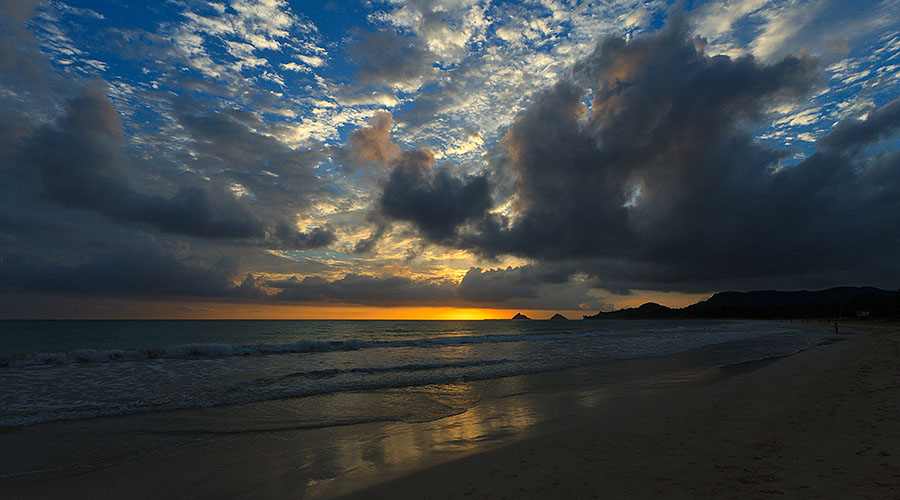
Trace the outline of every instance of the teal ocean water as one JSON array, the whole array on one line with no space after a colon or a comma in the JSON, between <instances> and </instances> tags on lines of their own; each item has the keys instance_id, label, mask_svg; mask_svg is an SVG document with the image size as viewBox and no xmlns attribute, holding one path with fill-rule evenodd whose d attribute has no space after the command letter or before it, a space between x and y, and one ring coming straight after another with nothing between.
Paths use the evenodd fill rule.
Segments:
<instances>
[{"instance_id":1,"label":"teal ocean water","mask_svg":"<svg viewBox=\"0 0 900 500\"><path fill-rule=\"evenodd\" d=\"M15 427L46 422L206 408L248 407L258 403L289 401L295 406L314 395L353 394L361 408L346 404L341 411L308 409L306 424L320 426L343 425L361 415L378 420L423 420L470 408L473 400L445 404L456 396L440 392L459 381L484 380L640 359L656 360L679 357L681 365L697 370L790 354L826 342L832 336L828 331L798 323L741 321L606 321L0 321L0 427ZM376 411L366 406L367 396L392 391L395 410ZM428 399L420 389L404 401L404 388L427 388Z\"/></svg>"}]
</instances>

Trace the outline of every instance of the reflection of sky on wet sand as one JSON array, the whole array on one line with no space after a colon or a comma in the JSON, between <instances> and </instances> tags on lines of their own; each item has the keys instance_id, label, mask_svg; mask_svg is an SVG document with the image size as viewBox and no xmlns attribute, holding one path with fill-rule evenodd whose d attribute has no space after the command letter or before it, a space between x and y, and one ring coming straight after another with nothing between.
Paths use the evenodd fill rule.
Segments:
<instances>
[{"instance_id":1,"label":"reflection of sky on wet sand","mask_svg":"<svg viewBox=\"0 0 900 500\"><path fill-rule=\"evenodd\" d=\"M337 472L335 476L323 480L321 476L308 482L306 494L312 497L330 496L351 491L419 469L469 454L484 451L536 433L571 424L573 419L584 418L613 407L623 398L645 398L683 384L707 383L719 376L715 371L682 371L665 376L635 380L622 384L609 385L583 379L584 373L574 376L581 381L559 379L557 374L523 376L485 382L462 382L403 390L405 398L413 391L445 403L473 403L471 407L460 413L426 422L398 422L365 425L366 432L348 432L343 439L330 441L329 445L335 448L334 453L323 453L316 449L313 467ZM572 382L572 389L559 391L560 386Z\"/></svg>"},{"instance_id":2,"label":"reflection of sky on wet sand","mask_svg":"<svg viewBox=\"0 0 900 500\"><path fill-rule=\"evenodd\" d=\"M326 453L319 447L309 449L311 462L304 473L309 474L306 495L316 497L348 491L416 469L487 449L527 435L543 419L547 410L527 382L528 376L486 381L466 381L378 391L364 396L378 400L361 401L362 394L336 394L329 397L329 404L345 406L331 409L326 413L348 415L365 408L370 417L378 415L389 421L329 430L329 439L321 445L332 449ZM447 358L467 358L470 347L465 345L446 350ZM297 405L306 405L309 401L296 400Z\"/></svg>"},{"instance_id":3,"label":"reflection of sky on wet sand","mask_svg":"<svg viewBox=\"0 0 900 500\"><path fill-rule=\"evenodd\" d=\"M334 477L324 479L321 474L312 473L305 493L313 497L328 496L350 491L415 470L473 453L484 451L525 437L563 422L567 417L602 407L609 401L608 389L597 386L577 392L544 392L537 388L533 377L515 377L493 382L493 386L478 382L463 382L415 389L444 401L474 400L475 404L464 412L426 422L396 422L361 426L357 429L347 429L341 439L333 439L326 445L332 448L331 453L322 453L322 449L310 450L314 455L312 467L302 472L309 474L314 469L337 472ZM477 398L485 392L493 393L490 398Z\"/></svg>"},{"instance_id":4,"label":"reflection of sky on wet sand","mask_svg":"<svg viewBox=\"0 0 900 500\"><path fill-rule=\"evenodd\" d=\"M467 454L484 450L514 438L524 436L540 420L535 402L524 394L487 402L481 400L478 390L469 381L396 391L387 397L410 397L409 391L419 393L411 400L420 400L426 397L456 414L428 421L373 424L338 430L340 437L321 444L330 451L318 447L308 449L310 462L302 473L310 474L306 494L313 496L331 495L426 466ZM460 409L461 404L469 404L468 409Z\"/></svg>"}]
</instances>

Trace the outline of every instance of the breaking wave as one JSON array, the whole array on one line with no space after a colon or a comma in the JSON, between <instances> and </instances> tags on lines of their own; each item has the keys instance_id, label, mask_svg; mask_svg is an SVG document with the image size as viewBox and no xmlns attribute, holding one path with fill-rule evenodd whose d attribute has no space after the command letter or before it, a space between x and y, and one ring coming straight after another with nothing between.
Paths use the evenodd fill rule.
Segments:
<instances>
[{"instance_id":1,"label":"breaking wave","mask_svg":"<svg viewBox=\"0 0 900 500\"><path fill-rule=\"evenodd\" d=\"M240 356L257 356L283 354L357 350L379 348L414 347L442 347L458 345L563 340L613 335L617 332L586 331L580 332L537 334L504 334L473 336L457 336L400 340L362 340L354 339L335 341L302 340L297 342L282 344L264 344L236 345L213 343L192 343L173 346L164 349L130 350L117 349L107 350L82 349L66 353L33 353L18 357L0 358L0 367L22 367L44 365L58 365L84 363L106 363L129 362L157 359L198 359Z\"/></svg>"}]
</instances>

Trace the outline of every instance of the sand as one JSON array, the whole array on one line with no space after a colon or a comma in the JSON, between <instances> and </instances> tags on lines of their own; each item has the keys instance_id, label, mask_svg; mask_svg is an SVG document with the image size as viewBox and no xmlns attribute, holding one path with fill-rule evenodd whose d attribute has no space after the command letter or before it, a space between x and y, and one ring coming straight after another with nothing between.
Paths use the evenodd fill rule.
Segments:
<instances>
[{"instance_id":1,"label":"sand","mask_svg":"<svg viewBox=\"0 0 900 500\"><path fill-rule=\"evenodd\" d=\"M685 387L624 405L569 428L529 438L504 447L445 463L354 493L348 498L655 498L900 498L900 329L897 324L867 322L840 326L864 333L846 341L808 351L710 385Z\"/></svg>"}]
</instances>

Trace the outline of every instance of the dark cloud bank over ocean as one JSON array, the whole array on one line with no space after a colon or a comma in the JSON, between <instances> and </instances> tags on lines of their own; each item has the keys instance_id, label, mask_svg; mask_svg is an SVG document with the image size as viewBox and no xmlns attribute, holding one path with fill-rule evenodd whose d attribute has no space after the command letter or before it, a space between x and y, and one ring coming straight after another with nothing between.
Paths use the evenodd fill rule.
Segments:
<instances>
[{"instance_id":1,"label":"dark cloud bank over ocean","mask_svg":"<svg viewBox=\"0 0 900 500\"><path fill-rule=\"evenodd\" d=\"M603 39L591 55L574 66L571 77L536 95L533 103L510 127L500 147L506 149L506 166L516 179L513 202L519 213L513 218L488 212L484 198L460 195L462 187L485 181L486 177L426 182L428 173L397 166L382 198L383 215L412 222L432 242L469 249L486 256L515 255L589 274L597 287L622 291L634 288L689 291L729 288L828 286L837 283L877 283L891 288L900 278L897 256L900 245L900 152L884 139L895 139L900 122L900 101L893 101L862 120L846 119L818 141L818 151L796 164L781 164L792 152L773 149L756 141L750 130L773 105L807 97L819 79L816 61L799 55L767 65L749 57L705 56L703 38L693 37L682 23L675 22L661 32L627 41L614 35ZM509 282L517 282L520 270L512 269ZM415 185L417 189L397 189L397 185ZM472 213L473 207L486 207L481 214Z\"/></svg>"}]
</instances>

